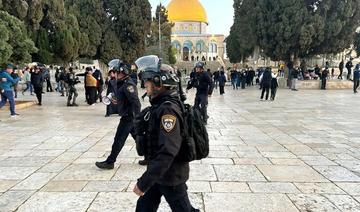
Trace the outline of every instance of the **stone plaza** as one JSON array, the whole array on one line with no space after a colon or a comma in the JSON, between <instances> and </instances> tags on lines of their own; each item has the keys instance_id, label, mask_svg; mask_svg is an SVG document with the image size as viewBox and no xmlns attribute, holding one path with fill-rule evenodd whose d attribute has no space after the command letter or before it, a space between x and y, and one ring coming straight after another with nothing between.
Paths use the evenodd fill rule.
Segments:
<instances>
[{"instance_id":1,"label":"stone plaza","mask_svg":"<svg viewBox=\"0 0 360 212\"><path fill-rule=\"evenodd\" d=\"M188 183L190 198L195 207L207 212L252 211L260 212L265 211L291 212L296 211L360 211L360 126L359 115L360 97L353 94L351 90L334 90L328 91L310 90L294 92L284 89L279 90L276 101L272 102L259 101L260 91L255 88L234 91L228 87L224 96L219 96L217 89L209 101L209 111L210 118L208 127L211 149L209 158L191 163L190 179ZM134 211L137 197L132 191L134 185L146 168L136 164L141 157L137 156L133 139L129 137L125 147L119 156L114 170L106 171L97 169L93 163L104 159L109 153L119 119L117 115L105 119L105 105L85 106L84 98L79 98L80 107L65 107L66 100L55 93L48 93L43 96L44 101L42 107L35 106L17 111L22 115L17 118L10 118L8 110L0 110L0 211L31 211L42 212L65 211ZM162 201L159 211L170 211L166 202ZM189 103L193 103L194 91L188 94ZM19 96L23 99L35 99L30 96ZM146 99L142 107L149 104Z\"/></svg>"}]
</instances>

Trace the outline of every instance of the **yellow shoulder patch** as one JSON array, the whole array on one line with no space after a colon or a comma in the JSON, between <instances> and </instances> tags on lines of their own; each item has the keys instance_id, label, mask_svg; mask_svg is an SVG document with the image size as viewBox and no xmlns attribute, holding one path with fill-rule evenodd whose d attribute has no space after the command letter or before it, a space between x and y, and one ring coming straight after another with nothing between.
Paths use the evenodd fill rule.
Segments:
<instances>
[{"instance_id":1,"label":"yellow shoulder patch","mask_svg":"<svg viewBox=\"0 0 360 212\"><path fill-rule=\"evenodd\" d=\"M170 132L174 129L176 122L177 119L176 116L168 114L169 115L163 115L161 119L161 123L164 130L169 133Z\"/></svg>"}]
</instances>

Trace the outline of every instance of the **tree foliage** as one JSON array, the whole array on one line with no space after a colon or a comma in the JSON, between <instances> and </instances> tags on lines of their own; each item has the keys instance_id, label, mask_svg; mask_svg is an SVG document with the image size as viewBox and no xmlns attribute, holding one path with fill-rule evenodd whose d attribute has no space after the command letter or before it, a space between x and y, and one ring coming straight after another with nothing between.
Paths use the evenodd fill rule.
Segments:
<instances>
[{"instance_id":1,"label":"tree foliage","mask_svg":"<svg viewBox=\"0 0 360 212\"><path fill-rule=\"evenodd\" d=\"M23 57L27 59L48 64L53 63L67 63L75 60L81 57L103 60L105 62L116 57L129 61L133 61L144 53L146 36L149 32L151 20L151 10L149 0L124 0L120 1L116 0L0 0L0 12L6 12L12 18L21 21L22 25L22 34L26 37L31 39L37 48L37 52L20 50L11 46L8 40L14 39L9 34L9 29L3 30L9 26L1 25L0 39L1 57L3 61L12 54L14 59Z\"/></svg>"},{"instance_id":2,"label":"tree foliage","mask_svg":"<svg viewBox=\"0 0 360 212\"><path fill-rule=\"evenodd\" d=\"M251 29L252 37L256 40L255 45L259 46L267 56L274 60L281 60L288 61L294 58L300 58L309 57L320 54L326 54L337 53L349 48L353 41L356 29L359 25L360 15L357 11L360 9L360 0L261 0L255 1L247 0L234 0L235 13L234 26L246 31ZM236 37L239 32L238 30L233 30L229 37ZM231 45L242 45L236 42L230 43L228 49L235 48ZM232 55L232 50L230 50L230 56L238 59L238 55ZM246 12L237 12L245 9ZM248 22L244 20L251 18ZM247 6L252 4L252 8Z\"/></svg>"},{"instance_id":3,"label":"tree foliage","mask_svg":"<svg viewBox=\"0 0 360 212\"><path fill-rule=\"evenodd\" d=\"M360 34L359 32L355 34L354 43L354 48L356 52L358 57L360 57Z\"/></svg>"},{"instance_id":4,"label":"tree foliage","mask_svg":"<svg viewBox=\"0 0 360 212\"><path fill-rule=\"evenodd\" d=\"M148 0L105 0L104 7L113 29L120 42L120 45L123 50L125 50L122 58L127 61L133 61L137 58L143 55L145 48L145 40L150 28L151 20L151 6Z\"/></svg>"},{"instance_id":5,"label":"tree foliage","mask_svg":"<svg viewBox=\"0 0 360 212\"><path fill-rule=\"evenodd\" d=\"M161 4L156 7L156 14L151 23L150 31L147 37L146 41L147 45L146 49L145 54L150 54L157 55L162 58L164 63L175 64L176 60L175 54L177 53L173 51L171 44L171 37L173 24L169 22L166 8ZM161 41L161 46L162 48L161 53L159 47L159 17L160 19Z\"/></svg>"},{"instance_id":6,"label":"tree foliage","mask_svg":"<svg viewBox=\"0 0 360 212\"><path fill-rule=\"evenodd\" d=\"M234 19L234 23L230 30L230 34L226 40L227 47L227 51L230 61L234 63L241 62L246 58L251 55L256 45L256 43L255 28L251 25L254 24L254 14L252 13L252 9L254 6L254 1L234 1L234 8L235 14Z\"/></svg>"},{"instance_id":7,"label":"tree foliage","mask_svg":"<svg viewBox=\"0 0 360 212\"><path fill-rule=\"evenodd\" d=\"M20 20L4 11L0 11L0 64L9 62L20 63L27 62L31 60L31 53L36 52L37 49L35 48L34 43L29 37L27 33L25 25Z\"/></svg>"}]
</instances>

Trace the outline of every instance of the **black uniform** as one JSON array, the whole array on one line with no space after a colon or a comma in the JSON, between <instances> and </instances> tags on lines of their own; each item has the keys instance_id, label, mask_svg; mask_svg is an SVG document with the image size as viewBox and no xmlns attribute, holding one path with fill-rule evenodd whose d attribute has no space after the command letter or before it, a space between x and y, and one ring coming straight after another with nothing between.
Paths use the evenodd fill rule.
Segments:
<instances>
[{"instance_id":1,"label":"black uniform","mask_svg":"<svg viewBox=\"0 0 360 212\"><path fill-rule=\"evenodd\" d=\"M327 77L328 77L329 72L327 68L325 69L324 70L321 76L321 88L322 90L326 90Z\"/></svg>"},{"instance_id":2,"label":"black uniform","mask_svg":"<svg viewBox=\"0 0 360 212\"><path fill-rule=\"evenodd\" d=\"M149 162L146 172L138 179L137 187L146 194L138 199L136 212L152 212L157 210L163 195L173 212L184 212L197 211L190 204L187 192L187 187L185 183L189 177L189 163L177 161L176 157L180 149L182 141L181 128L183 121L179 97L177 91L167 91L151 100L150 118L146 146L145 157L148 158Z\"/></svg>"},{"instance_id":3,"label":"black uniform","mask_svg":"<svg viewBox=\"0 0 360 212\"><path fill-rule=\"evenodd\" d=\"M130 133L134 136L133 131L133 121L137 114L139 114L141 107L140 101L138 97L138 92L135 84L130 77L123 81L118 81L117 86L117 91L116 93L118 109L119 114L121 117L114 140L111 153L105 162L111 163L115 163L117 157L124 145L127 138Z\"/></svg>"},{"instance_id":4,"label":"black uniform","mask_svg":"<svg viewBox=\"0 0 360 212\"><path fill-rule=\"evenodd\" d=\"M265 98L264 97L265 92L266 92L266 96L265 99L268 100L270 87L271 85L272 75L270 70L265 70L263 74L261 84L262 84L262 88L261 99Z\"/></svg>"},{"instance_id":5,"label":"black uniform","mask_svg":"<svg viewBox=\"0 0 360 212\"><path fill-rule=\"evenodd\" d=\"M69 72L66 77L66 80L68 85L69 93L68 98L67 105L70 106L71 98L73 101L72 105L76 105L76 99L78 95L75 85L79 83L80 83L78 77L76 77L74 72Z\"/></svg>"},{"instance_id":6,"label":"black uniform","mask_svg":"<svg viewBox=\"0 0 360 212\"><path fill-rule=\"evenodd\" d=\"M44 79L43 75L39 72L38 73L32 72L31 75L31 84L33 85L34 89L34 91L38 100L38 104L41 105L42 103L42 92Z\"/></svg>"},{"instance_id":7,"label":"black uniform","mask_svg":"<svg viewBox=\"0 0 360 212\"><path fill-rule=\"evenodd\" d=\"M187 88L188 90L194 87L197 89L195 100L195 104L194 107L198 108L201 112L201 114L205 123L207 122L208 117L207 113L208 99L208 95L211 95L213 91L213 84L212 80L208 74L207 72L203 72L199 73L196 73L196 77L188 84Z\"/></svg>"},{"instance_id":8,"label":"black uniform","mask_svg":"<svg viewBox=\"0 0 360 212\"><path fill-rule=\"evenodd\" d=\"M339 65L340 75L339 73L338 79L342 79L343 72L344 66L344 61L341 61Z\"/></svg>"},{"instance_id":9,"label":"black uniform","mask_svg":"<svg viewBox=\"0 0 360 212\"><path fill-rule=\"evenodd\" d=\"M102 100L102 95L104 82L102 74L100 70L98 69L96 69L93 74L93 76L97 81L97 97L101 103Z\"/></svg>"},{"instance_id":10,"label":"black uniform","mask_svg":"<svg viewBox=\"0 0 360 212\"><path fill-rule=\"evenodd\" d=\"M352 72L352 69L353 65L351 60L347 62L346 65L347 71L348 69L347 79L350 80Z\"/></svg>"}]
</instances>

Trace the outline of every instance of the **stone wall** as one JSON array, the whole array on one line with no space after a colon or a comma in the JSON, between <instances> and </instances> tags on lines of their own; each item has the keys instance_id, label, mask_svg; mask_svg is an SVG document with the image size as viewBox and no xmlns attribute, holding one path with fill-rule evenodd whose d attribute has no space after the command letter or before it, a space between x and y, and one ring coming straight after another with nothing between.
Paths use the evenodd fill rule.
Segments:
<instances>
[{"instance_id":1,"label":"stone wall","mask_svg":"<svg viewBox=\"0 0 360 212\"><path fill-rule=\"evenodd\" d=\"M325 87L329 90L333 90L352 89L353 87L353 83L352 81L344 80L328 80L327 83L327 87ZM317 90L321 88L321 81L319 80L304 80L302 81L298 80L297 83L297 88L301 90L302 89L313 90ZM286 79L284 78L278 78L279 88L287 88L286 84Z\"/></svg>"}]
</instances>

